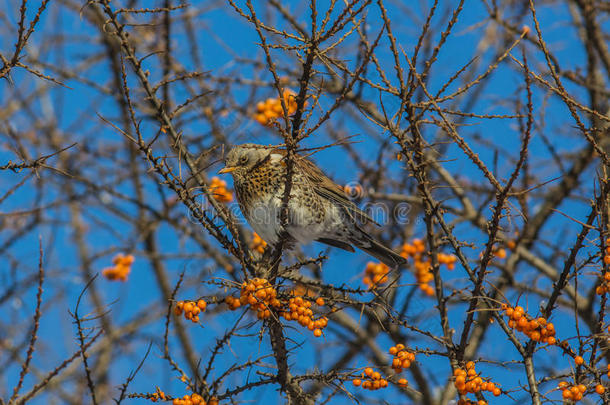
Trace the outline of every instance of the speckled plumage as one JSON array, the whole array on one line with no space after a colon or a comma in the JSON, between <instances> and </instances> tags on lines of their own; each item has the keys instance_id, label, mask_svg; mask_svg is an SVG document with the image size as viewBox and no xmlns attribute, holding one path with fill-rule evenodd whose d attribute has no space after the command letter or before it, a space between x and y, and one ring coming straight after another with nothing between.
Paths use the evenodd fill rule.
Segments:
<instances>
[{"instance_id":1,"label":"speckled plumage","mask_svg":"<svg viewBox=\"0 0 610 405\"><path fill-rule=\"evenodd\" d=\"M310 161L298 155L294 161L291 191L288 206L288 219L285 233L289 238L288 243L307 243L317 241L354 252L353 245L363 250L392 267L405 263L405 259L373 239L360 227L358 222L373 222L371 218L350 201L343 189L328 178ZM244 144L233 147L228 153L225 160L225 168L219 172L225 173L232 172L237 200L246 219L261 238L271 245L277 245L283 233L281 229L280 216L286 181L286 170L285 151L278 148L252 144Z\"/></svg>"}]
</instances>

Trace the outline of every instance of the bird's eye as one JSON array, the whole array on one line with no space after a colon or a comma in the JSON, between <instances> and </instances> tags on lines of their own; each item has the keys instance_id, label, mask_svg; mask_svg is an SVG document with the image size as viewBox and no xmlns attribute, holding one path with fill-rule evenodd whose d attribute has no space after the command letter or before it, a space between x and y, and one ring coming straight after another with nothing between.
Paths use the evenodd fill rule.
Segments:
<instances>
[{"instance_id":1,"label":"bird's eye","mask_svg":"<svg viewBox=\"0 0 610 405\"><path fill-rule=\"evenodd\" d=\"M239 162L239 163L243 165L243 164L247 163L248 159L248 156L246 155L244 155L240 157Z\"/></svg>"}]
</instances>

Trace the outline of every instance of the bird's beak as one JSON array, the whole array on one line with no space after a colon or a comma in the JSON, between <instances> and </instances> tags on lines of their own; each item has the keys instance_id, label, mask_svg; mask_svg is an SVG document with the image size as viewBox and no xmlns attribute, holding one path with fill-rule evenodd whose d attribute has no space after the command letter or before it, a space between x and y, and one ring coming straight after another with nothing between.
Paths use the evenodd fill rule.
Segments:
<instances>
[{"instance_id":1,"label":"bird's beak","mask_svg":"<svg viewBox=\"0 0 610 405\"><path fill-rule=\"evenodd\" d=\"M229 173L232 172L238 168L236 167L231 167L227 166L218 171L218 175L219 174Z\"/></svg>"}]
</instances>

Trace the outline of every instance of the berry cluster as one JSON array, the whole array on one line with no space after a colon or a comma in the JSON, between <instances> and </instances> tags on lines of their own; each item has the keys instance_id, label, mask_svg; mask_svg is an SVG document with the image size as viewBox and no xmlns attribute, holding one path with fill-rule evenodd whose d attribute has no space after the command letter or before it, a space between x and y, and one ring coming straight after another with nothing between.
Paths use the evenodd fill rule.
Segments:
<instances>
[{"instance_id":1,"label":"berry cluster","mask_svg":"<svg viewBox=\"0 0 610 405\"><path fill-rule=\"evenodd\" d=\"M266 241L265 241L255 232L253 232L253 236L252 240L250 244L250 249L257 252L261 254L263 254L267 245Z\"/></svg>"},{"instance_id":2,"label":"berry cluster","mask_svg":"<svg viewBox=\"0 0 610 405\"><path fill-rule=\"evenodd\" d=\"M313 332L314 336L318 337L322 336L322 330L328 325L328 320L325 316L314 320L313 311L311 310L312 302L300 296L292 296L288 302L288 311L281 312L280 314L284 319L289 320L297 321L301 326L306 327ZM324 299L320 297L316 301L317 305L322 306L325 304Z\"/></svg>"},{"instance_id":3,"label":"berry cluster","mask_svg":"<svg viewBox=\"0 0 610 405\"><path fill-rule=\"evenodd\" d=\"M174 309L174 314L179 317L183 312L185 319L192 321L194 323L199 323L199 313L206 311L207 304L205 300L201 299L197 301L178 301Z\"/></svg>"},{"instance_id":4,"label":"berry cluster","mask_svg":"<svg viewBox=\"0 0 610 405\"><path fill-rule=\"evenodd\" d=\"M492 381L485 381L476 373L474 362L470 361L466 365L466 369L457 368L454 372L455 379L454 384L456 388L461 395L465 395L469 393L475 394L479 392L486 391L490 392L495 396L499 396L501 393L501 389L497 387Z\"/></svg>"},{"instance_id":5,"label":"berry cluster","mask_svg":"<svg viewBox=\"0 0 610 405\"><path fill-rule=\"evenodd\" d=\"M387 276L390 270L388 266L383 263L368 262L365 269L365 274L363 278L363 283L367 285L369 289L373 289L380 285L380 284L387 283L388 279Z\"/></svg>"},{"instance_id":6,"label":"berry cluster","mask_svg":"<svg viewBox=\"0 0 610 405\"><path fill-rule=\"evenodd\" d=\"M515 307L514 308L506 304L502 304L501 308L509 319L508 326L521 332L522 332L535 342L541 342L553 345L557 343L555 336L554 338L556 332L553 323L548 322L545 318L540 317L536 319L531 318L525 313L523 308L519 306Z\"/></svg>"},{"instance_id":7,"label":"berry cluster","mask_svg":"<svg viewBox=\"0 0 610 405\"><path fill-rule=\"evenodd\" d=\"M253 115L253 119L263 125L268 126L272 124L275 120L283 115L283 109L281 101L279 97L274 98L269 98L263 102L257 103L256 108L257 112ZM282 97L287 110L288 115L291 115L295 113L297 108L296 95L293 91L287 89L282 92Z\"/></svg>"},{"instance_id":8,"label":"berry cluster","mask_svg":"<svg viewBox=\"0 0 610 405\"><path fill-rule=\"evenodd\" d=\"M113 258L112 262L115 266L106 268L102 271L102 275L108 279L113 281L115 280L126 281L128 276L131 271L131 266L135 260L133 255L126 255L118 254Z\"/></svg>"},{"instance_id":9,"label":"berry cluster","mask_svg":"<svg viewBox=\"0 0 610 405\"><path fill-rule=\"evenodd\" d=\"M434 279L431 269L431 262L429 257L425 255L426 248L424 242L420 239L414 239L411 244L407 243L403 244L400 255L408 259L408 258L412 258L414 261L415 276L420 289L427 295L431 296L435 294L434 288L429 283ZM454 270L457 259L454 255L449 254L439 253L437 257L439 263L446 265L449 270Z\"/></svg>"},{"instance_id":10,"label":"berry cluster","mask_svg":"<svg viewBox=\"0 0 610 405\"><path fill-rule=\"evenodd\" d=\"M375 371L371 367L367 367L362 374L360 379L354 379L352 382L355 387L362 386L362 388L372 390L376 390L381 388L385 388L389 385L387 379L383 379L380 373Z\"/></svg>"},{"instance_id":11,"label":"berry cluster","mask_svg":"<svg viewBox=\"0 0 610 405\"><path fill-rule=\"evenodd\" d=\"M567 400L571 400L575 402L579 401L583 398L584 394L587 390L587 388L584 384L580 384L571 386L568 382L563 381L558 384L558 388L562 391L562 397Z\"/></svg>"},{"instance_id":12,"label":"berry cluster","mask_svg":"<svg viewBox=\"0 0 610 405\"><path fill-rule=\"evenodd\" d=\"M275 289L265 278L255 278L251 280L243 282L240 293L240 299L230 296L226 297L226 302L231 310L235 310L243 305L250 305L250 309L257 311L257 319L268 319L271 315L270 307L278 308L282 305L277 297L277 293Z\"/></svg>"},{"instance_id":13,"label":"berry cluster","mask_svg":"<svg viewBox=\"0 0 610 405\"><path fill-rule=\"evenodd\" d=\"M211 398L206 402L203 397L196 393L194 393L190 395L185 395L181 398L176 398L172 400L172 405L218 405L218 400L214 398Z\"/></svg>"},{"instance_id":14,"label":"berry cluster","mask_svg":"<svg viewBox=\"0 0 610 405\"><path fill-rule=\"evenodd\" d=\"M210 191L213 193L214 198L218 201L222 203L228 203L233 201L233 195L229 189L227 189L227 185L226 181L222 180L217 177L213 177L209 186Z\"/></svg>"},{"instance_id":15,"label":"berry cluster","mask_svg":"<svg viewBox=\"0 0 610 405\"><path fill-rule=\"evenodd\" d=\"M610 292L610 271L607 271L603 273L603 278L602 276L600 284L596 289L596 294L601 295ZM609 257L610 259L610 256L606 256L604 257ZM606 249L610 249L610 246L609 248Z\"/></svg>"},{"instance_id":16,"label":"berry cluster","mask_svg":"<svg viewBox=\"0 0 610 405\"><path fill-rule=\"evenodd\" d=\"M409 368L415 359L415 354L412 352L406 350L404 344L397 344L396 346L392 346L389 350L389 353L394 356L392 363L392 367L396 373L401 373L403 369Z\"/></svg>"}]
</instances>

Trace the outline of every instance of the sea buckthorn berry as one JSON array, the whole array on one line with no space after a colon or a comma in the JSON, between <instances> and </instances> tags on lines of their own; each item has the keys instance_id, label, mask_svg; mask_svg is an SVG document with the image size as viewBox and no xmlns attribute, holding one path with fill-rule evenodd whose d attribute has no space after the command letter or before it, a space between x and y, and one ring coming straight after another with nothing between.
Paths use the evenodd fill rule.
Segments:
<instances>
[{"instance_id":1,"label":"sea buckthorn berry","mask_svg":"<svg viewBox=\"0 0 610 405\"><path fill-rule=\"evenodd\" d=\"M411 243L404 243L402 247L400 255L407 259L412 258L414 261L414 265L415 277L421 291L430 296L435 295L435 289L429 284L433 281L434 277L431 271L432 267L430 257L424 254L426 250L424 241L415 238ZM436 255L438 263L442 265L446 265L449 270L453 269L457 260L456 256L449 254L440 253Z\"/></svg>"},{"instance_id":2,"label":"sea buckthorn berry","mask_svg":"<svg viewBox=\"0 0 610 405\"><path fill-rule=\"evenodd\" d=\"M482 376L477 373L475 368L476 366L474 362L470 361L466 364L465 369L457 368L453 373L455 377L454 384L460 395L465 395L471 393L475 394L484 391L490 392L497 396L501 394L501 391L493 382L484 380Z\"/></svg>"},{"instance_id":3,"label":"sea buckthorn berry","mask_svg":"<svg viewBox=\"0 0 610 405\"><path fill-rule=\"evenodd\" d=\"M216 200L222 203L228 203L233 201L233 195L230 190L227 189L227 185L226 181L222 180L215 176L211 180L209 187L211 193Z\"/></svg>"},{"instance_id":4,"label":"sea buckthorn berry","mask_svg":"<svg viewBox=\"0 0 610 405\"><path fill-rule=\"evenodd\" d=\"M118 254L113 258L112 262L114 266L106 268L102 270L102 275L109 280L112 281L118 280L119 281L127 281L128 276L131 271L131 266L135 260L134 255L128 255Z\"/></svg>"},{"instance_id":5,"label":"sea buckthorn berry","mask_svg":"<svg viewBox=\"0 0 610 405\"><path fill-rule=\"evenodd\" d=\"M365 269L365 274L363 278L363 283L367 285L369 289L374 289L378 286L382 284L387 283L390 269L388 266L383 263L368 262Z\"/></svg>"},{"instance_id":6,"label":"sea buckthorn berry","mask_svg":"<svg viewBox=\"0 0 610 405\"><path fill-rule=\"evenodd\" d=\"M576 364L579 365L580 365L584 364L584 360L583 357L579 356L576 356L574 359Z\"/></svg>"},{"instance_id":7,"label":"sea buckthorn berry","mask_svg":"<svg viewBox=\"0 0 610 405\"><path fill-rule=\"evenodd\" d=\"M600 395L603 395L605 392L605 387L603 385L599 384L595 386L595 392Z\"/></svg>"},{"instance_id":8,"label":"sea buckthorn berry","mask_svg":"<svg viewBox=\"0 0 610 405\"><path fill-rule=\"evenodd\" d=\"M253 114L252 118L264 126L271 126L276 119L284 115L284 110L282 106L281 98L277 97L275 98L269 98L263 102L258 102L256 105L256 113ZM289 116L294 114L297 108L296 95L293 91L287 89L282 92L282 98L288 114Z\"/></svg>"},{"instance_id":9,"label":"sea buckthorn berry","mask_svg":"<svg viewBox=\"0 0 610 405\"><path fill-rule=\"evenodd\" d=\"M556 340L554 337L555 332L554 325L542 317L535 318L530 318L528 314L524 312L523 308L519 306L514 308L508 305L507 304L504 310L504 314L509 318L508 322L508 326L522 332L531 339L536 342L543 342L552 345L556 344Z\"/></svg>"},{"instance_id":10,"label":"sea buckthorn berry","mask_svg":"<svg viewBox=\"0 0 610 405\"><path fill-rule=\"evenodd\" d=\"M250 249L257 252L261 254L263 254L267 246L267 242L262 239L256 232L253 232L253 235L252 240L250 244Z\"/></svg>"},{"instance_id":11,"label":"sea buckthorn berry","mask_svg":"<svg viewBox=\"0 0 610 405\"><path fill-rule=\"evenodd\" d=\"M207 304L202 298L196 302L192 301L178 301L174 309L174 314L177 316L181 315L184 310L184 318L194 323L199 323L199 314L205 311Z\"/></svg>"},{"instance_id":12,"label":"sea buckthorn berry","mask_svg":"<svg viewBox=\"0 0 610 405\"><path fill-rule=\"evenodd\" d=\"M507 257L507 253L505 249L501 248L498 249L493 251L494 256L495 256L500 259L504 259Z\"/></svg>"},{"instance_id":13,"label":"sea buckthorn berry","mask_svg":"<svg viewBox=\"0 0 610 405\"><path fill-rule=\"evenodd\" d=\"M329 320L325 317L315 319L313 310L311 310L313 297L311 297L313 294L310 290L301 288L295 288L292 292L292 296L288 301L287 306L285 304L286 312L283 312L283 317L287 320L293 320L312 331L315 337L319 337L323 334L322 330L327 326ZM319 297L315 301L318 306L323 306L325 303L323 298ZM308 299L304 299L304 296L308 296Z\"/></svg>"},{"instance_id":14,"label":"sea buckthorn berry","mask_svg":"<svg viewBox=\"0 0 610 405\"><path fill-rule=\"evenodd\" d=\"M364 380L357 379L353 380L353 383L356 387L361 385L363 389L376 390L382 388L386 388L388 385L388 381L382 377L380 373L374 370L370 367L364 368L361 378Z\"/></svg>"},{"instance_id":15,"label":"sea buckthorn berry","mask_svg":"<svg viewBox=\"0 0 610 405\"><path fill-rule=\"evenodd\" d=\"M415 354L407 350L403 344L398 344L389 349L389 353L393 355L394 357L391 364L392 367L396 373L400 373L404 369L409 368L411 364L415 359Z\"/></svg>"}]
</instances>

